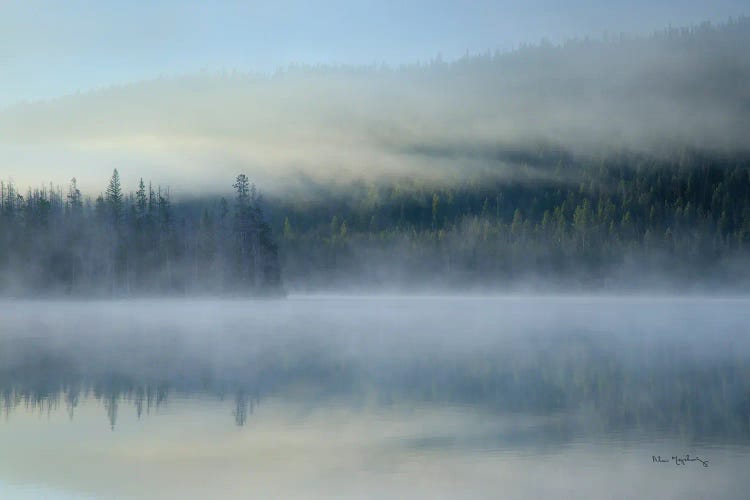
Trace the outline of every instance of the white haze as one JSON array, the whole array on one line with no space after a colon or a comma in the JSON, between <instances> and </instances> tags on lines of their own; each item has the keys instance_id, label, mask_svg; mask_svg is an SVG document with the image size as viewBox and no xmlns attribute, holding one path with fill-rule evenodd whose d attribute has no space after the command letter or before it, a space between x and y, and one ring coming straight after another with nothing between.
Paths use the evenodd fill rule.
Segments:
<instances>
[{"instance_id":1,"label":"white haze","mask_svg":"<svg viewBox=\"0 0 750 500\"><path fill-rule=\"evenodd\" d=\"M197 498L254 495L270 498L494 498L499 490L520 498L570 498L636 497L644 488L662 498L738 498L748 488L746 414L750 308L747 299L636 297L371 297L299 296L277 301L218 300L0 301L0 402L5 404L5 420L0 427L0 482L0 493L15 494L22 484L41 495L57 491L110 497ZM709 468L677 468L672 464L652 464L651 455L688 453L710 459ZM257 390L258 402L240 428L232 424L233 395ZM135 390L162 387L168 399L140 415ZM588 396L581 405L554 406L562 397L548 386L580 389ZM643 417L636 428L609 417L608 408ZM525 402L531 409L513 410L512 401ZM508 404L492 405L493 396Z\"/></svg>"},{"instance_id":2,"label":"white haze","mask_svg":"<svg viewBox=\"0 0 750 500\"><path fill-rule=\"evenodd\" d=\"M330 180L402 175L432 177L480 170L517 168L510 152L554 146L582 155L599 155L617 148L659 154L685 146L727 153L748 150L750 123L750 91L746 83L750 70L750 31L746 21L720 29L706 28L688 40L637 39L528 48L512 53L402 69L372 68L311 68L282 72L270 77L241 74L197 75L153 80L47 101L15 105L0 112L0 176L24 186L50 181L62 184L75 175L91 195L101 190L113 168L120 168L126 186L134 186L139 176L176 187L183 193L224 191L235 174L244 170L265 189L276 190L301 176Z\"/></svg>"},{"instance_id":3,"label":"white haze","mask_svg":"<svg viewBox=\"0 0 750 500\"><path fill-rule=\"evenodd\" d=\"M750 352L750 338L743 334L750 319L750 309L746 298L648 296L520 295L487 296L299 295L278 301L154 299L99 301L62 300L58 301L0 300L0 314L3 319L0 341L7 341L6 348L32 345L12 343L18 340L39 341L40 350L76 358L72 366L91 374L101 371L117 371L138 376L183 374L203 362L225 374L251 372L257 368L247 361L265 352L303 353L308 360L316 356L362 365L407 364L426 357L436 363L495 352L523 351L532 353L541 346L587 339L623 357L623 345L642 354L658 355L657 347L679 348L690 360L745 359ZM0 365L26 361L9 349L0 356ZM272 356L264 361L270 364L283 361ZM633 358L636 365L645 359Z\"/></svg>"}]
</instances>

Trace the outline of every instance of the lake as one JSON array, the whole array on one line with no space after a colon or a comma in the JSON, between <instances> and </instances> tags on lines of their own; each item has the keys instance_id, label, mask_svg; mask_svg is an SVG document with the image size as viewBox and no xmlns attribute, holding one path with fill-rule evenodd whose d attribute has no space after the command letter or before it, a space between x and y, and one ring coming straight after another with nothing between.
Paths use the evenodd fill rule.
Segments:
<instances>
[{"instance_id":1,"label":"lake","mask_svg":"<svg viewBox=\"0 0 750 500\"><path fill-rule=\"evenodd\" d=\"M750 487L750 304L749 298L540 296L295 296L268 301L176 299L102 301L0 300L0 498L619 498L744 498Z\"/></svg>"}]
</instances>

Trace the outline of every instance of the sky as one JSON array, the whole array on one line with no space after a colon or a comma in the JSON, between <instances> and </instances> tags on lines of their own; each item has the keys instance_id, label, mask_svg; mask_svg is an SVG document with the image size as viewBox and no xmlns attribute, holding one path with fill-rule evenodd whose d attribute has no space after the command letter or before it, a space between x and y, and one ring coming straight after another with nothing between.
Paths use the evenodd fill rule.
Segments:
<instances>
[{"instance_id":1,"label":"sky","mask_svg":"<svg viewBox=\"0 0 750 500\"><path fill-rule=\"evenodd\" d=\"M21 101L32 101L157 77L208 71L272 72L292 64L399 64L430 60L439 56L449 61L467 53L512 49L522 43L535 43L544 38L556 43L574 37L622 33L637 34L648 33L669 26L684 26L707 21L719 21L749 13L745 0L635 0L625 1L602 0L455 1L441 0L335 0L319 2L295 0L253 1L216 0L200 2L189 0L0 0L0 109Z\"/></svg>"},{"instance_id":2,"label":"sky","mask_svg":"<svg viewBox=\"0 0 750 500\"><path fill-rule=\"evenodd\" d=\"M142 177L180 192L224 192L238 172L247 173L263 187L285 190L300 173L323 179L394 175L429 175L497 167L498 147L529 148L536 139L587 152L609 146L648 149L653 143L684 142L732 150L747 142L748 116L736 103L750 98L743 75L750 69L745 37L696 54L634 49L594 53L571 51L544 62L526 54L506 72L433 74L424 81L382 71L360 77L328 71L323 75L289 76L275 72L293 65L401 65L501 51L546 40L556 44L574 38L649 34L667 27L695 26L707 20L718 24L750 13L744 2L736 0L609 0L447 1L332 0L327 2L284 1L98 0L0 0L0 180L11 180L23 189L49 182L64 186L75 176L85 194L97 195L117 167L127 191ZM216 77L236 73L246 76L236 79Z\"/></svg>"}]
</instances>

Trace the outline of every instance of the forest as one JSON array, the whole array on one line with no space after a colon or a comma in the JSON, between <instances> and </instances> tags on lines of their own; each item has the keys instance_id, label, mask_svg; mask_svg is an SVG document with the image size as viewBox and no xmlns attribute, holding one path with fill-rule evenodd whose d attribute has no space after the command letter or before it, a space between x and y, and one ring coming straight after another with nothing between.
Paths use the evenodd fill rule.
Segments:
<instances>
[{"instance_id":1,"label":"forest","mask_svg":"<svg viewBox=\"0 0 750 500\"><path fill-rule=\"evenodd\" d=\"M280 271L277 248L263 214L260 193L244 174L238 175L234 184L235 196L231 205L224 197L216 201L214 211L192 215L171 202L169 189L155 189L141 179L136 192L124 193L118 172L115 168L105 192L93 199L82 195L74 177L65 195L60 187L29 189L22 195L12 183L0 183L0 289L10 294L32 293L117 296L148 294L183 294L232 293L281 294Z\"/></svg>"},{"instance_id":2,"label":"forest","mask_svg":"<svg viewBox=\"0 0 750 500\"><path fill-rule=\"evenodd\" d=\"M636 287L659 289L706 288L747 289L750 248L750 159L742 155L723 155L684 151L667 158L624 153L596 159L580 159L568 154L539 151L538 156L552 161L543 169L519 168L511 177L485 174L447 184L419 182L409 178L387 183L353 183L343 188L316 187L317 195L302 201L270 199L273 228L279 236L285 279L300 286L390 285L410 288L452 286L487 289L533 287L562 291L566 289L626 289Z\"/></svg>"},{"instance_id":3,"label":"forest","mask_svg":"<svg viewBox=\"0 0 750 500\"><path fill-rule=\"evenodd\" d=\"M684 289L712 286L730 290L747 289L750 248L750 159L740 155L724 156L685 151L669 159L622 153L593 161L558 152L539 152L551 164L543 169L519 168L511 177L487 172L453 182L421 181L410 177L385 181L354 181L337 186L308 184L306 196L288 194L263 197L244 175L237 176L233 202L224 197L194 197L172 202L169 189L155 189L141 181L135 192L125 193L116 170L105 192L93 199L83 196L72 179L66 195L60 187L37 188L20 194L11 182L1 184L2 216L0 220L0 282L5 293L33 292L132 295L155 293L195 294L280 291L283 285L292 290L320 290L337 288L384 289L503 289L534 286L550 289L626 289L633 287Z\"/></svg>"},{"instance_id":4,"label":"forest","mask_svg":"<svg viewBox=\"0 0 750 500\"><path fill-rule=\"evenodd\" d=\"M471 55L449 62L439 60L400 67L293 67L268 77L240 74L159 79L0 110L0 135L12 143L11 158L41 156L33 171L63 183L78 171L101 172L97 144L123 144L135 157L167 166L151 171L156 179L181 179L176 192L144 183L122 187L117 171L99 196L88 178L85 190L73 179L68 186L26 187L38 181L25 178L21 188L0 174L0 290L8 296L42 292L80 295L201 294L350 289L371 290L628 290L748 290L750 282L750 151L748 94L750 17L667 30L645 37L620 36L523 46L511 52ZM222 173L238 163L265 189L263 198L245 175L237 178L232 194ZM180 153L180 165L153 156L149 144ZM54 160L59 143L82 154Z\"/></svg>"}]
</instances>

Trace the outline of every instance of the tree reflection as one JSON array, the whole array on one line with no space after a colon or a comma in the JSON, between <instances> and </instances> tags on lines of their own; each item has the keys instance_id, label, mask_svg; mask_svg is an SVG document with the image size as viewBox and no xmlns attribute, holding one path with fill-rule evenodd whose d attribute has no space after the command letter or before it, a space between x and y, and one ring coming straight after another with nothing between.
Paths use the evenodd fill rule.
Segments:
<instances>
[{"instance_id":1,"label":"tree reflection","mask_svg":"<svg viewBox=\"0 0 750 500\"><path fill-rule=\"evenodd\" d=\"M249 397L245 391L241 391L236 394L235 401L235 408L233 412L236 425L241 426L245 425L246 422L249 415L253 413L256 405L259 401L255 398Z\"/></svg>"},{"instance_id":2,"label":"tree reflection","mask_svg":"<svg viewBox=\"0 0 750 500\"><path fill-rule=\"evenodd\" d=\"M388 358L366 355L345 359L334 357L324 346L302 341L271 345L247 355L248 360L228 366L207 355L194 354L189 363L176 365L167 351L159 354L160 363L123 365L114 363L115 350L106 350L112 358L88 358L76 350L58 351L53 358L43 343L0 341L0 346L15 355L3 357L0 366L0 400L6 416L20 406L41 412L51 412L63 406L72 420L81 400L93 398L101 403L112 430L116 429L118 413L124 407L132 407L139 419L165 404L173 394L181 398L210 397L220 400L231 393L234 399L231 413L237 426L245 425L263 398L274 396L324 402L331 397L357 405L366 400L387 406L402 403L428 403L438 405L467 405L487 412L544 415L559 413L588 413L602 429L624 431L631 429L678 434L693 438L750 439L750 363L736 354L705 359L694 352L671 345L650 345L648 350L637 347L612 347L582 333L537 342L531 350L527 342L505 343L501 347L442 356L418 351Z\"/></svg>"}]
</instances>

